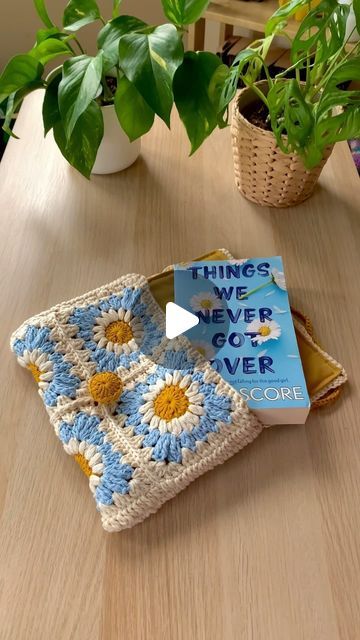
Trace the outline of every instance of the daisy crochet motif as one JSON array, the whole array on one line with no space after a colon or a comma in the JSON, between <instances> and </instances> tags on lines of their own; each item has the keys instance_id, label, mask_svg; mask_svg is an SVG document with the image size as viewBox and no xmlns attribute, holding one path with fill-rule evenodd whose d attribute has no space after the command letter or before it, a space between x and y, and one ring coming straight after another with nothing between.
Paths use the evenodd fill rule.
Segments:
<instances>
[{"instance_id":1,"label":"daisy crochet motif","mask_svg":"<svg viewBox=\"0 0 360 640\"><path fill-rule=\"evenodd\" d=\"M152 296L145 277L130 275L73 300L61 304L28 320L12 335L11 346L19 362L31 375L44 402L54 429L65 451L79 467L88 481L105 529L115 531L130 527L144 519L201 474L224 461L255 438L264 427L251 413L239 394L227 384L200 354L182 336L170 341L166 338L164 315Z\"/></svg>"}]
</instances>

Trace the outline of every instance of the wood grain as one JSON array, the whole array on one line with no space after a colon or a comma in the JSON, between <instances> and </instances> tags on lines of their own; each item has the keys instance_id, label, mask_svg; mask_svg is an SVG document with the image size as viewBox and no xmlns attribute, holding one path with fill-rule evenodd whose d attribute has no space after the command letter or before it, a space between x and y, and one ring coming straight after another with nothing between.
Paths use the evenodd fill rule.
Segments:
<instances>
[{"instance_id":1,"label":"wood grain","mask_svg":"<svg viewBox=\"0 0 360 640\"><path fill-rule=\"evenodd\" d=\"M360 485L358 364L360 359L358 310L359 304L360 184L346 144L337 145L312 199L296 208L278 211L260 208L241 198L234 185L229 130L215 133L190 160L185 135L175 117L171 134L160 122L144 140L142 157L124 173L86 181L64 162L50 136L44 141L40 120L40 93L27 99L16 125L20 140L10 142L0 168L2 237L1 248L1 434L0 635L2 640L135 639L140 640L358 640L360 625ZM85 479L70 457L64 454L51 429L44 408L27 373L18 366L7 345L11 331L29 315L132 271L150 274L175 261L192 257L223 245L239 256L283 255L292 302L312 318L323 345L345 366L351 379L340 403L311 415L306 426L270 428L248 448L195 483L141 525L119 534L104 533Z\"/></svg>"}]
</instances>

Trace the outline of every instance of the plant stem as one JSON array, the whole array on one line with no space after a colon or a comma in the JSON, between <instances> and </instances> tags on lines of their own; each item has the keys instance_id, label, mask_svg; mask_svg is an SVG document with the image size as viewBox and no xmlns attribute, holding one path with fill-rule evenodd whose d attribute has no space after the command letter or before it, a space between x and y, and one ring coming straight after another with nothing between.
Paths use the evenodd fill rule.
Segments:
<instances>
[{"instance_id":1,"label":"plant stem","mask_svg":"<svg viewBox=\"0 0 360 640\"><path fill-rule=\"evenodd\" d=\"M264 283L253 289L245 294L244 294L237 298L237 300L241 300L262 289L268 286L274 282L273 278L272 277L269 281Z\"/></svg>"},{"instance_id":2,"label":"plant stem","mask_svg":"<svg viewBox=\"0 0 360 640\"><path fill-rule=\"evenodd\" d=\"M74 37L74 41L75 41L79 49L82 54L85 54L85 52L81 44L77 38L78 37Z\"/></svg>"},{"instance_id":3,"label":"plant stem","mask_svg":"<svg viewBox=\"0 0 360 640\"><path fill-rule=\"evenodd\" d=\"M348 43L356 28L355 26L339 51L335 54L327 70L320 80L318 84L314 88L310 95L310 101L318 92L327 82L337 65L336 64L340 55L345 51L345 47ZM360 41L353 44L355 45L344 55L340 63L342 63L352 55L359 45Z\"/></svg>"},{"instance_id":4,"label":"plant stem","mask_svg":"<svg viewBox=\"0 0 360 640\"><path fill-rule=\"evenodd\" d=\"M76 56L76 52L71 46L67 40L66 43L68 47L72 53L73 56Z\"/></svg>"},{"instance_id":5,"label":"plant stem","mask_svg":"<svg viewBox=\"0 0 360 640\"><path fill-rule=\"evenodd\" d=\"M303 58L302 58L292 65L290 66L282 72L276 74L275 79L280 78L281 78L286 75L289 71L296 70L297 67L302 63L308 59L312 58L312 54L308 54L308 55Z\"/></svg>"},{"instance_id":6,"label":"plant stem","mask_svg":"<svg viewBox=\"0 0 360 640\"><path fill-rule=\"evenodd\" d=\"M102 76L102 80L103 92L105 101L110 102L112 101L114 96L108 86L105 75Z\"/></svg>"},{"instance_id":7,"label":"plant stem","mask_svg":"<svg viewBox=\"0 0 360 640\"><path fill-rule=\"evenodd\" d=\"M254 92L268 108L268 102L266 97L263 93L255 84L247 83L245 79L243 79L244 83L250 88L254 91Z\"/></svg>"},{"instance_id":8,"label":"plant stem","mask_svg":"<svg viewBox=\"0 0 360 640\"><path fill-rule=\"evenodd\" d=\"M270 75L269 72L267 65L264 60L263 68L265 72L265 73L270 89L273 85L273 80Z\"/></svg>"}]
</instances>

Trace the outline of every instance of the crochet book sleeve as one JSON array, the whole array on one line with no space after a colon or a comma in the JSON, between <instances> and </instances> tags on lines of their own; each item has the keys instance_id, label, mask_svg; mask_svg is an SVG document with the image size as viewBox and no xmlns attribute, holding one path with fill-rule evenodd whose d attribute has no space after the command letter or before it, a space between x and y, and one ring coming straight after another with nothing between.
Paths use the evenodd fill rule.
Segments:
<instances>
[{"instance_id":1,"label":"crochet book sleeve","mask_svg":"<svg viewBox=\"0 0 360 640\"><path fill-rule=\"evenodd\" d=\"M66 453L76 461L88 479L104 528L108 531L118 531L132 526L143 520L199 476L230 457L249 443L261 432L263 426L249 410L240 395L216 373L183 336L169 341L165 335L164 314L151 294L146 278L138 275L127 275L110 284L55 307L28 320L11 337L11 346L20 364L32 374L57 436Z\"/></svg>"}]
</instances>

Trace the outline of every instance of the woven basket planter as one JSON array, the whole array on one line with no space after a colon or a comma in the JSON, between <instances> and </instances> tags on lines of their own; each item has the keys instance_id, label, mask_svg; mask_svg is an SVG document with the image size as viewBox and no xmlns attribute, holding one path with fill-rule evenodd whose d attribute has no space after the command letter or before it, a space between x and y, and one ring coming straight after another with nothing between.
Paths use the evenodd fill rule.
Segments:
<instances>
[{"instance_id":1,"label":"woven basket planter","mask_svg":"<svg viewBox=\"0 0 360 640\"><path fill-rule=\"evenodd\" d=\"M250 123L242 114L245 107L258 101L257 96L248 88L240 90L234 103L231 128L235 176L235 182L240 192L248 199L262 206L281 207L287 207L299 204L311 195L321 172L332 150L332 146L327 148L322 162L316 167L310 171L305 168L301 159L297 154L285 154L277 146L275 137L271 131L266 131ZM259 86L263 85L263 92L268 83L260 82Z\"/></svg>"}]
</instances>

